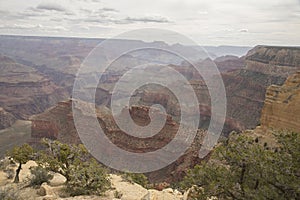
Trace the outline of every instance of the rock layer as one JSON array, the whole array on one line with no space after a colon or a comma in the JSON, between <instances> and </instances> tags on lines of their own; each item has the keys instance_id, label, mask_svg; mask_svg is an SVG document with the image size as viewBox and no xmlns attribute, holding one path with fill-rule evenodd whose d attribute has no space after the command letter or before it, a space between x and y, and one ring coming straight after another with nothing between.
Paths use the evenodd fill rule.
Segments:
<instances>
[{"instance_id":1,"label":"rock layer","mask_svg":"<svg viewBox=\"0 0 300 200\"><path fill-rule=\"evenodd\" d=\"M261 128L266 129L286 130L296 132L300 132L300 71L290 76L282 86L273 85L269 87L266 94L266 98L264 106L262 111L261 122Z\"/></svg>"},{"instance_id":2,"label":"rock layer","mask_svg":"<svg viewBox=\"0 0 300 200\"><path fill-rule=\"evenodd\" d=\"M154 136L147 138L142 138L134 137L122 131L116 124L110 110L103 106L96 108L98 121L104 132L111 142L120 148L130 152L140 153L151 152L163 147L171 141L177 133L179 125L168 114L165 125L159 133ZM72 109L72 102L70 99L69 101L61 102L57 105L49 109L43 113L32 117L32 135L31 144L37 144L44 137L60 140L65 143L81 143L74 124ZM205 132L199 130L191 147L186 151L184 155L179 158L173 163L166 167L158 171L147 174L151 181L155 182L166 181L170 182L181 178L185 173L187 169L193 166L201 160L198 156L198 152L201 146L202 140ZM134 106L130 108L130 113L133 120L138 124L143 126L149 123L149 107ZM79 125L85 130L91 130L93 127L88 124L83 123ZM85 119L89 119L91 116L82 109L80 111ZM177 140L179 146L181 141L182 140ZM187 130L186 134L188 138L189 133ZM91 104L83 103L87 106ZM107 149L108 154L111 149ZM112 155L112 159L117 156Z\"/></svg>"},{"instance_id":3,"label":"rock layer","mask_svg":"<svg viewBox=\"0 0 300 200\"><path fill-rule=\"evenodd\" d=\"M51 106L67 97L67 93L61 88L56 85L48 79L48 78L41 74L33 68L25 65L20 64L9 58L5 56L0 56L0 69L1 73L0 78L0 106L4 108L8 112L14 115L18 119L27 119L33 114L40 113Z\"/></svg>"},{"instance_id":4,"label":"rock layer","mask_svg":"<svg viewBox=\"0 0 300 200\"><path fill-rule=\"evenodd\" d=\"M246 61L245 68L235 71L229 73L223 74L223 78L227 95L227 117L231 118L240 122L246 129L250 129L254 128L258 125L264 103L265 94L268 87L273 84L282 85L288 76L294 73L298 70L300 70L300 48L292 47L281 47L259 46L256 47L248 53L245 59Z\"/></svg>"}]
</instances>

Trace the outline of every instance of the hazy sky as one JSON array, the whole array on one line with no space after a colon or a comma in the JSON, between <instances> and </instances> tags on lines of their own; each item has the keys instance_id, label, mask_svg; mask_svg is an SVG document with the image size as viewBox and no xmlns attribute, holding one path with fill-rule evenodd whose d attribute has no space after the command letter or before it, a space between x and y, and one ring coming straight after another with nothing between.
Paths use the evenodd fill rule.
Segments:
<instances>
[{"instance_id":1,"label":"hazy sky","mask_svg":"<svg viewBox=\"0 0 300 200\"><path fill-rule=\"evenodd\" d=\"M300 0L188 0L71 0L28 0L24 1L16 0L0 0L0 34L34 35L51 36L99 37L104 38L112 37L125 31L142 28L163 28L173 30L185 35L202 45L255 45L259 44L280 45L300 45Z\"/></svg>"}]
</instances>

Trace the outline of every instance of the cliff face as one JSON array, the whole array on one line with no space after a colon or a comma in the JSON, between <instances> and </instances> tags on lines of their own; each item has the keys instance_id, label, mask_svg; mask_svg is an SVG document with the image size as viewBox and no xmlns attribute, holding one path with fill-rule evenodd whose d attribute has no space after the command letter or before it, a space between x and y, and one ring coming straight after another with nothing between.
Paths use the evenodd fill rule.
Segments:
<instances>
[{"instance_id":1,"label":"cliff face","mask_svg":"<svg viewBox=\"0 0 300 200\"><path fill-rule=\"evenodd\" d=\"M81 142L79 138L73 121L72 110L72 103L69 99L69 101L63 101L48 109L44 112L40 114L32 116L30 119L32 121L31 132L31 138L32 136L31 143L38 143L43 138L47 138L55 140L59 140L62 142L72 144L72 143L77 144Z\"/></svg>"},{"instance_id":2,"label":"cliff face","mask_svg":"<svg viewBox=\"0 0 300 200\"><path fill-rule=\"evenodd\" d=\"M297 68L299 65L300 60L299 59L299 47L286 47L266 46L256 46L256 47L249 51L246 57L246 60L254 62L261 63L260 67L264 65L263 64L271 66L286 67ZM256 69L262 72L262 68L256 67L252 70ZM247 67L249 70L251 67L249 61Z\"/></svg>"},{"instance_id":3,"label":"cliff face","mask_svg":"<svg viewBox=\"0 0 300 200\"><path fill-rule=\"evenodd\" d=\"M273 84L282 85L288 76L300 69L300 48L280 47L259 46L256 47L248 53L245 59L245 68L235 71L223 74L223 78L227 94L228 105L227 110L227 116L240 122L245 128L250 129L254 128L258 125L264 103L265 94L268 87Z\"/></svg>"},{"instance_id":4,"label":"cliff face","mask_svg":"<svg viewBox=\"0 0 300 200\"><path fill-rule=\"evenodd\" d=\"M109 139L117 146L128 151L133 152L140 153L154 151L163 147L173 139L177 132L179 125L168 114L166 123L160 132L154 136L149 138L140 138L134 137L126 133L119 129L115 122L111 112L107 107L102 106L97 108L97 117L100 125ZM74 124L72 109L72 100L61 102L55 106L38 115L31 117L32 124L31 137L31 144L37 144L43 137L60 140L65 143L81 143ZM158 171L150 173L148 175L151 181L157 182L164 181L172 181L177 180L182 177L187 169L193 166L201 160L198 156L198 152L201 146L201 142L205 132L199 130L194 142L190 148L174 163ZM130 110L131 117L136 123L143 126L149 123L149 107L133 106ZM86 126L87 130L91 128L88 124L82 124L82 126ZM83 117L91 117L84 115L83 111Z\"/></svg>"},{"instance_id":5,"label":"cliff face","mask_svg":"<svg viewBox=\"0 0 300 200\"><path fill-rule=\"evenodd\" d=\"M261 126L264 130L269 128L279 130L286 130L296 132L300 132L300 71L293 75L289 76L285 83L281 86L272 85L267 90L265 103L262 111L261 122Z\"/></svg>"},{"instance_id":6,"label":"cliff face","mask_svg":"<svg viewBox=\"0 0 300 200\"><path fill-rule=\"evenodd\" d=\"M253 49L243 58L238 58L229 56L215 59L215 62L222 74L227 96L227 113L225 126L222 132L226 134L234 130L238 131L242 130L255 128L259 123L261 113L264 103L266 90L271 84L282 85L289 75L300 69L299 56L300 58L300 48L280 47L258 46ZM193 70L189 71L187 67L175 67L175 69L183 73L190 82L194 89L200 102L201 116L201 122L199 127L203 129L207 128L210 118L210 98L206 84ZM139 94L140 99L143 104L149 105L158 103L163 105L166 109L168 113L176 119L180 116L180 109L176 103L170 92L156 89L152 91L148 88ZM204 65L206 63L200 63Z\"/></svg>"},{"instance_id":7,"label":"cliff face","mask_svg":"<svg viewBox=\"0 0 300 200\"><path fill-rule=\"evenodd\" d=\"M0 78L0 106L4 108L8 112L12 114L19 119L27 119L33 114L42 112L49 107L53 105L57 102L67 97L67 93L61 88L56 85L46 77L38 72L34 68L24 65L20 64L9 58L5 56L0 56L0 69L1 73Z\"/></svg>"}]
</instances>

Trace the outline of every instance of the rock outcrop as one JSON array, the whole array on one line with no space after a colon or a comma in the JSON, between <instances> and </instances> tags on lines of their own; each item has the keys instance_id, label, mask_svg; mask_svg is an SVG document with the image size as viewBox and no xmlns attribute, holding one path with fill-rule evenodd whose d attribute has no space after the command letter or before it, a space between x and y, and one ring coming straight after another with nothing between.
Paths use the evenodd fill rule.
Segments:
<instances>
[{"instance_id":1,"label":"rock outcrop","mask_svg":"<svg viewBox=\"0 0 300 200\"><path fill-rule=\"evenodd\" d=\"M261 122L261 128L264 129L287 130L290 131L300 133L300 71L290 76L289 76L285 83L281 86L273 85L269 87L266 93L266 98L264 106L262 111Z\"/></svg>"},{"instance_id":2,"label":"rock outcrop","mask_svg":"<svg viewBox=\"0 0 300 200\"><path fill-rule=\"evenodd\" d=\"M8 179L6 172L0 170L0 190L6 190L9 188L18 195L25 199L30 200L74 200L142 200L187 200L187 198L180 192L171 188L167 188L160 191L153 189L147 189L136 183L124 179L121 175L112 174L108 175L111 182L112 187L101 196L91 195L93 196L86 196L88 195L80 196L70 197L66 191L65 184L66 178L59 174L54 174L54 178L48 183L42 183L40 187L28 187L28 180L32 175L29 168L37 166L36 162L30 160L25 164L24 164L20 173L20 183L18 184L12 183L13 179ZM9 169L16 170L16 165L12 166L12 164L8 164L6 168ZM0 162L10 162L7 158L6 160L1 160Z\"/></svg>"},{"instance_id":3,"label":"rock outcrop","mask_svg":"<svg viewBox=\"0 0 300 200\"><path fill-rule=\"evenodd\" d=\"M173 139L177 132L179 125L168 114L166 123L160 132L154 136L147 138L138 138L125 133L117 126L111 112L107 107L102 106L97 108L97 116L99 123L107 137L109 138L112 143L121 148L131 152L141 153L154 151L163 147ZM74 124L72 109L72 100L61 102L55 106L42 113L31 118L32 124L32 137L30 142L33 144L37 144L41 139L45 137L59 140L65 143L81 143ZM156 182L166 181L169 182L180 179L189 167L193 166L200 161L198 154L201 144L205 132L199 130L194 142L191 147L187 150L183 156L182 156L172 164L158 171L147 174L151 181ZM138 124L142 126L148 124L150 119L148 114L149 110L149 107L137 106L130 107L130 113L133 120ZM87 124L82 124L87 129L92 128ZM83 117L89 118L90 116L83 113Z\"/></svg>"},{"instance_id":4,"label":"rock outcrop","mask_svg":"<svg viewBox=\"0 0 300 200\"><path fill-rule=\"evenodd\" d=\"M81 142L79 138L74 124L72 112L72 100L67 101L63 101L48 109L44 112L40 114L32 116L30 119L32 121L31 130L31 143L35 144L39 143L42 138L47 138L55 140L59 140L62 142L72 144L77 144Z\"/></svg>"},{"instance_id":5,"label":"rock outcrop","mask_svg":"<svg viewBox=\"0 0 300 200\"><path fill-rule=\"evenodd\" d=\"M249 52L246 57L245 67L243 69L223 74L223 78L227 95L227 117L231 118L238 121L247 129L253 129L258 125L264 103L266 90L271 84L282 85L288 76L300 69L300 48L292 47L282 47L258 46Z\"/></svg>"},{"instance_id":6,"label":"rock outcrop","mask_svg":"<svg viewBox=\"0 0 300 200\"><path fill-rule=\"evenodd\" d=\"M300 48L292 47L283 47L257 46L248 53L245 57L239 58L231 56L227 56L215 59L215 62L221 73L225 85L227 101L227 113L226 120L223 132L226 135L232 131L238 131L255 128L259 123L261 113L264 103L266 90L271 84L282 85L288 76L300 69ZM206 85L202 78L198 75L196 71L187 66L171 66L179 71L189 80L197 95L201 112L201 121L199 128L206 129L210 121L210 96ZM153 88L150 87L145 89L136 96L140 96L140 104L150 105L159 103L165 107L167 112L174 117L175 121L180 115L180 109L176 100L168 90ZM199 64L206 66L208 59Z\"/></svg>"},{"instance_id":7,"label":"rock outcrop","mask_svg":"<svg viewBox=\"0 0 300 200\"><path fill-rule=\"evenodd\" d=\"M238 70L244 67L245 63L245 57L241 57L241 58L234 56L221 56L223 57L219 57L214 60L215 63L221 73L224 73L235 70Z\"/></svg>"}]
</instances>

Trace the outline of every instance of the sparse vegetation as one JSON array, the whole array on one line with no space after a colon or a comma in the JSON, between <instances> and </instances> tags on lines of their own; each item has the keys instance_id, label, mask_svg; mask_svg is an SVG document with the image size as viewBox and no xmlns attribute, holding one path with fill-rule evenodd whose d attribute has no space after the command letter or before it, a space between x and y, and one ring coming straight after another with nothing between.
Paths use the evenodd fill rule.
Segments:
<instances>
[{"instance_id":1,"label":"sparse vegetation","mask_svg":"<svg viewBox=\"0 0 300 200\"><path fill-rule=\"evenodd\" d=\"M14 148L9 152L8 151L8 156L14 159L14 161L15 161L19 163L18 167L16 171L15 180L14 178L14 183L18 183L19 181L19 174L22 168L23 163L24 164L32 158L34 152L32 147L31 146L27 144L23 144L22 146L18 146Z\"/></svg>"},{"instance_id":2,"label":"sparse vegetation","mask_svg":"<svg viewBox=\"0 0 300 200\"><path fill-rule=\"evenodd\" d=\"M30 171L32 175L32 177L30 179L30 186L39 186L43 183L45 182L49 183L49 181L54 177L46 169L40 166L35 166L37 167L32 167L31 166Z\"/></svg>"},{"instance_id":3,"label":"sparse vegetation","mask_svg":"<svg viewBox=\"0 0 300 200\"><path fill-rule=\"evenodd\" d=\"M282 133L276 135L278 143L278 148L274 149L268 148L264 145L255 142L253 138L242 135L232 134L230 138L215 149L210 162L198 165L193 169L189 171L187 175L181 183L182 189L187 189L194 186L194 192L190 194L190 199L206 199L212 196L216 196L220 199L300 199L300 134L288 133Z\"/></svg>"},{"instance_id":4,"label":"sparse vegetation","mask_svg":"<svg viewBox=\"0 0 300 200\"><path fill-rule=\"evenodd\" d=\"M88 153L84 146L82 145L70 145L62 143L58 141L54 141L47 139L43 139L43 143L47 148L44 152L39 152L38 161L37 159L38 164L49 171L52 171L60 174L66 177L68 183L71 179L71 173L72 167L80 162L85 162L88 158Z\"/></svg>"},{"instance_id":5,"label":"sparse vegetation","mask_svg":"<svg viewBox=\"0 0 300 200\"><path fill-rule=\"evenodd\" d=\"M100 165L96 160L92 159L91 160L84 162L80 162L80 161L74 165L71 166L70 180L67 183L67 192L69 192L71 196L84 195L103 195L103 193L109 189L111 185L107 173L107 171L102 167Z\"/></svg>"},{"instance_id":6,"label":"sparse vegetation","mask_svg":"<svg viewBox=\"0 0 300 200\"><path fill-rule=\"evenodd\" d=\"M123 195L121 192L117 191L114 192L114 197L118 199L122 199L121 198Z\"/></svg>"},{"instance_id":7,"label":"sparse vegetation","mask_svg":"<svg viewBox=\"0 0 300 200\"><path fill-rule=\"evenodd\" d=\"M127 172L122 175L122 178L127 181L132 183L136 183L144 187L144 188L148 188L149 182L148 183L148 179L144 174L138 173L131 173Z\"/></svg>"},{"instance_id":8,"label":"sparse vegetation","mask_svg":"<svg viewBox=\"0 0 300 200\"><path fill-rule=\"evenodd\" d=\"M40 153L38 161L39 165L44 168L50 171L56 172L66 177L67 181L66 183L67 191L71 196L84 195L90 195L92 194L101 195L110 188L110 183L107 172L96 160L92 159L83 145L72 145L64 144L58 141L44 140L44 144L49 148L44 152Z\"/></svg>"}]
</instances>

